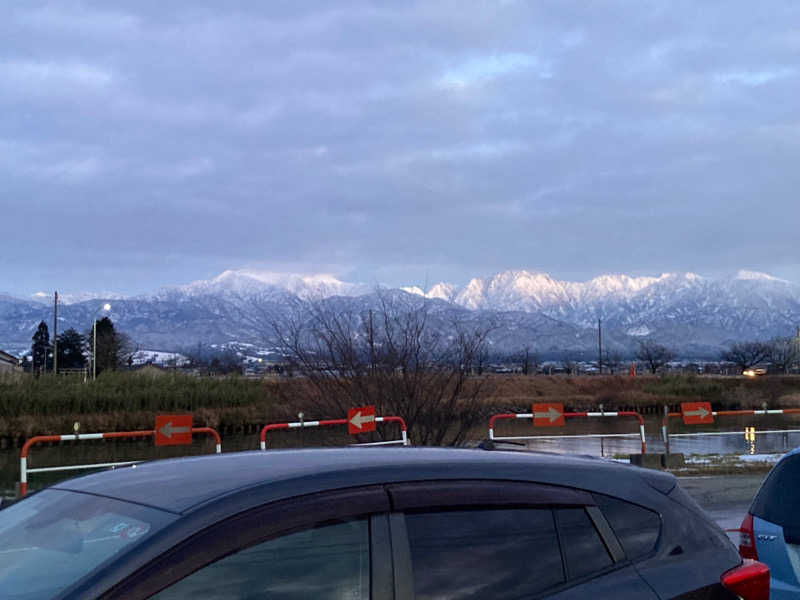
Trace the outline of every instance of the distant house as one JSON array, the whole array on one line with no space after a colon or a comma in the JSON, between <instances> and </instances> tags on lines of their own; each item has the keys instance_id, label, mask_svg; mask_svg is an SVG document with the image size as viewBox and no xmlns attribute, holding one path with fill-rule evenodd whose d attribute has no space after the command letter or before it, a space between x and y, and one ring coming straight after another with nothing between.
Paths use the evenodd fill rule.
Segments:
<instances>
[{"instance_id":1,"label":"distant house","mask_svg":"<svg viewBox=\"0 0 800 600\"><path fill-rule=\"evenodd\" d=\"M21 372L22 369L18 360L15 356L1 350L0 351L0 375L10 373Z\"/></svg>"}]
</instances>

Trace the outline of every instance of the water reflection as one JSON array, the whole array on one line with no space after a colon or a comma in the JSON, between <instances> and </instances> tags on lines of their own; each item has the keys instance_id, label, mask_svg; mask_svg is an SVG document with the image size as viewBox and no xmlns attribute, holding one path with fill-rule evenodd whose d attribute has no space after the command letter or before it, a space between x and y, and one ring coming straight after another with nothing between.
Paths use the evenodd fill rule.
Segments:
<instances>
[{"instance_id":1,"label":"water reflection","mask_svg":"<svg viewBox=\"0 0 800 600\"><path fill-rule=\"evenodd\" d=\"M755 427L745 427L745 439L748 444L748 454L753 456L756 452L756 436Z\"/></svg>"},{"instance_id":2,"label":"water reflection","mask_svg":"<svg viewBox=\"0 0 800 600\"><path fill-rule=\"evenodd\" d=\"M745 430L733 432L716 432L712 435L694 434L670 435L670 451L688 454L763 454L784 453L800 445L800 430L758 432L755 428L750 427ZM526 447L536 450L603 456L613 456L639 453L641 449L638 436L632 434L626 437L588 438L566 436L555 439L535 439L525 440ZM649 453L665 453L665 444L659 437L647 435L647 449Z\"/></svg>"}]
</instances>

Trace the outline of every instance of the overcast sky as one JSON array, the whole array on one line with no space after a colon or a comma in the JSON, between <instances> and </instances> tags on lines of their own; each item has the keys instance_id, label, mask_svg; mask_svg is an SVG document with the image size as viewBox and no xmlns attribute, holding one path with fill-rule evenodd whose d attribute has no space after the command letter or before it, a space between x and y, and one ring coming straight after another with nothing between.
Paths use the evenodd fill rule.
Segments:
<instances>
[{"instance_id":1,"label":"overcast sky","mask_svg":"<svg viewBox=\"0 0 800 600\"><path fill-rule=\"evenodd\" d=\"M185 1L77 2L5 2L0 16L0 291L25 294L40 290L143 292L211 277L230 267L336 275L346 280L396 285L454 282L511 268L539 269L560 278L583 280L602 273L657 274L667 271L692 271L714 276L747 267L800 282L800 28L800 6L795 2L566 2L430 2L247 2Z\"/></svg>"}]
</instances>

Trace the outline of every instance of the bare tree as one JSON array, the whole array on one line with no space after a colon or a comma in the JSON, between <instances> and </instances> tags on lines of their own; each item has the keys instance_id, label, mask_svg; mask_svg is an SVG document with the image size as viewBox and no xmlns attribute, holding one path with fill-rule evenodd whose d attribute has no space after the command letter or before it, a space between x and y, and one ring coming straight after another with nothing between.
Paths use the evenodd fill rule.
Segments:
<instances>
[{"instance_id":1,"label":"bare tree","mask_svg":"<svg viewBox=\"0 0 800 600\"><path fill-rule=\"evenodd\" d=\"M487 344L483 344L477 351L471 370L474 374L483 375L489 365L489 352Z\"/></svg>"},{"instance_id":2,"label":"bare tree","mask_svg":"<svg viewBox=\"0 0 800 600\"><path fill-rule=\"evenodd\" d=\"M400 415L406 420L410 434L415 443L426 445L457 445L463 443L471 429L484 422L490 411L482 396L489 377L472 375L475 370L485 365L490 324L453 320L443 329L432 322L434 318L428 301L404 298L379 290L375 308L366 311L353 309L340 299L313 300L297 305L289 319L272 323L272 334L296 372L306 378L315 394L307 402L315 404L315 410L343 416L350 407L366 404L375 405L379 413Z\"/></svg>"},{"instance_id":3,"label":"bare tree","mask_svg":"<svg viewBox=\"0 0 800 600\"><path fill-rule=\"evenodd\" d=\"M608 367L610 374L615 374L619 372L621 368L623 360L620 352L615 350L616 351L606 351L604 354L604 358L603 362Z\"/></svg>"},{"instance_id":4,"label":"bare tree","mask_svg":"<svg viewBox=\"0 0 800 600\"><path fill-rule=\"evenodd\" d=\"M197 346L181 349L180 353L187 357L192 368L196 369L202 373L208 375L227 374L240 372L242 363L240 357L232 349L221 349L199 344Z\"/></svg>"},{"instance_id":5,"label":"bare tree","mask_svg":"<svg viewBox=\"0 0 800 600\"><path fill-rule=\"evenodd\" d=\"M768 358L773 365L775 367L787 375L790 370L800 359L800 343L796 337L787 337L785 338L774 338L768 345L769 351Z\"/></svg>"},{"instance_id":6,"label":"bare tree","mask_svg":"<svg viewBox=\"0 0 800 600\"><path fill-rule=\"evenodd\" d=\"M578 366L577 362L568 353L564 353L564 354L560 362L567 375L576 375L578 370Z\"/></svg>"},{"instance_id":7,"label":"bare tree","mask_svg":"<svg viewBox=\"0 0 800 600\"><path fill-rule=\"evenodd\" d=\"M531 352L530 346L526 346L519 356L519 361L521 365L521 371L523 375L534 375L537 373L539 360L538 355L535 351Z\"/></svg>"},{"instance_id":8,"label":"bare tree","mask_svg":"<svg viewBox=\"0 0 800 600\"><path fill-rule=\"evenodd\" d=\"M139 351L139 347L132 339L129 335L124 332L118 332L116 336L116 351L118 358L118 366L126 366L130 368L132 366L134 355Z\"/></svg>"},{"instance_id":9,"label":"bare tree","mask_svg":"<svg viewBox=\"0 0 800 600\"><path fill-rule=\"evenodd\" d=\"M656 374L659 370L673 359L676 355L669 348L652 340L644 340L639 342L639 347L636 354L636 358L644 363L652 374Z\"/></svg>"},{"instance_id":10,"label":"bare tree","mask_svg":"<svg viewBox=\"0 0 800 600\"><path fill-rule=\"evenodd\" d=\"M766 360L770 355L770 345L760 342L742 342L732 344L727 351L722 352L721 357L722 360L733 363L743 371Z\"/></svg>"}]
</instances>

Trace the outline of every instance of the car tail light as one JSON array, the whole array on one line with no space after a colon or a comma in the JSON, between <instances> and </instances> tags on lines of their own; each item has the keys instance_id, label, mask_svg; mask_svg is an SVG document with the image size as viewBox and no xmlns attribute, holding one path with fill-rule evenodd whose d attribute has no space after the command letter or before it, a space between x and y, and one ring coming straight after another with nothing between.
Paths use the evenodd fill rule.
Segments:
<instances>
[{"instance_id":1,"label":"car tail light","mask_svg":"<svg viewBox=\"0 0 800 600\"><path fill-rule=\"evenodd\" d=\"M755 540L753 516L748 513L741 524L739 531L739 552L742 558L756 560L758 559Z\"/></svg>"},{"instance_id":2,"label":"car tail light","mask_svg":"<svg viewBox=\"0 0 800 600\"><path fill-rule=\"evenodd\" d=\"M743 600L769 600L770 594L770 571L766 565L757 561L745 559L741 565L723 574L720 580L723 586Z\"/></svg>"}]
</instances>

